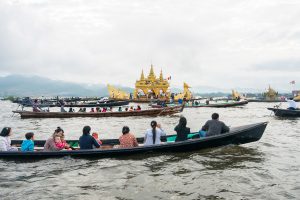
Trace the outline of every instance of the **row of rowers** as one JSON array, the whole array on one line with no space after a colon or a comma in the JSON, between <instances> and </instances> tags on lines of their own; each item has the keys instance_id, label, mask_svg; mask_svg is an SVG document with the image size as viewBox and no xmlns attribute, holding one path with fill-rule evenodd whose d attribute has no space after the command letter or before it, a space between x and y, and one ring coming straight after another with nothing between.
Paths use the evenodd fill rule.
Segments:
<instances>
[{"instance_id":1,"label":"row of rowers","mask_svg":"<svg viewBox=\"0 0 300 200\"><path fill-rule=\"evenodd\" d=\"M77 112L113 112L113 107L103 107L102 109L99 107L95 107L97 108L90 108L90 110L88 110L85 108L80 108ZM140 105L135 106L137 107L131 106L129 107L125 107L124 109L120 106L117 111L119 112L128 111L138 111L142 110ZM76 112L71 106L67 111L62 105L60 111L63 112ZM33 112L39 112L50 111L48 110L44 110L38 107L33 107Z\"/></svg>"},{"instance_id":2,"label":"row of rowers","mask_svg":"<svg viewBox=\"0 0 300 200\"><path fill-rule=\"evenodd\" d=\"M199 132L198 137L207 137L224 133L229 131L229 127L225 125L222 121L219 121L219 115L215 112L212 116L212 120L208 120ZM65 136L64 132L62 128L58 127L54 132L52 136L45 143L44 147L44 151L58 151L66 149L69 150L75 150L72 146L65 141ZM91 130L91 126L84 126L82 131L83 133L79 140L79 146L81 150L86 150L90 149L99 148L102 146L102 142L98 138L98 134L96 133L90 134ZM149 145L155 145L161 143L161 137L166 135L162 128L160 124L155 121L151 121L150 125L151 127L145 132L144 141L144 146ZM119 145L114 146L113 148L131 148L139 146L136 138L130 131L129 126L124 126L122 129L122 134L119 138ZM0 134L0 151L18 151L18 148L11 146L11 142L10 138L12 131L10 127L5 127ZM185 117L180 117L178 125L174 129L177 133L176 137L175 142L187 140L190 133L190 128L187 127L187 121ZM34 134L31 132L25 134L26 140L23 140L21 147L21 151L34 151ZM106 148L104 144L102 148Z\"/></svg>"}]
</instances>

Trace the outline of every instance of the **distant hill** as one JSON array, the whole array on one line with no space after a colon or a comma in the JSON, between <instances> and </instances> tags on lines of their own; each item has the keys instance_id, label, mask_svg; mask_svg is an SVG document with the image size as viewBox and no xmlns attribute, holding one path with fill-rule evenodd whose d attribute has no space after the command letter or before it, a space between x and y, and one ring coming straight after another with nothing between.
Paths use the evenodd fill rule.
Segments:
<instances>
[{"instance_id":1,"label":"distant hill","mask_svg":"<svg viewBox=\"0 0 300 200\"><path fill-rule=\"evenodd\" d=\"M80 84L61 81L53 80L47 78L36 76L29 77L25 76L17 75L10 75L5 77L0 77L0 96L45 96L49 97L56 96L107 96L108 94L107 90L106 85L94 85Z\"/></svg>"}]
</instances>

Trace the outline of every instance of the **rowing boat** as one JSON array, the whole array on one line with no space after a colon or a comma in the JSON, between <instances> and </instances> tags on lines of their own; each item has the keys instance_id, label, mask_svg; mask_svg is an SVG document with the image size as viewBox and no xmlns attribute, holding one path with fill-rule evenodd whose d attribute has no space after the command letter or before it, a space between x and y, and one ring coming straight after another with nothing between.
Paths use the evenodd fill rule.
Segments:
<instances>
[{"instance_id":1,"label":"rowing boat","mask_svg":"<svg viewBox=\"0 0 300 200\"><path fill-rule=\"evenodd\" d=\"M0 152L0 158L13 159L35 159L51 158L67 156L85 158L102 158L121 157L140 154L151 153L155 152L158 153L164 153L184 152L195 151L203 149L229 145L231 144L236 145L254 142L260 140L264 132L268 122L263 122L232 128L230 132L224 134L213 136L201 138L191 139L185 141L177 142L163 142L162 144L156 145L145 146L141 145L139 147L129 148L113 148L113 145L119 144L118 139L114 139L102 140L103 144L107 146L111 145L111 148L102 149L84 150L67 150L52 152L39 151L29 152ZM20 140L12 140L12 145L20 145L22 141ZM35 141L36 146L43 146L45 142L44 140L42 141ZM167 141L169 137L174 137L174 135L165 136L162 140ZM144 138L138 138L138 143L143 143ZM79 142L71 139L68 143L75 142Z\"/></svg>"},{"instance_id":2,"label":"rowing boat","mask_svg":"<svg viewBox=\"0 0 300 200\"><path fill-rule=\"evenodd\" d=\"M269 110L273 111L275 115L275 116L284 117L300 117L300 109L294 110L285 109L275 108L266 108Z\"/></svg>"},{"instance_id":3,"label":"rowing boat","mask_svg":"<svg viewBox=\"0 0 300 200\"><path fill-rule=\"evenodd\" d=\"M182 112L184 106L178 106L174 107L166 108L161 108L142 110L131 111L111 112L58 112L37 112L18 110L12 112L20 114L21 118L63 118L84 117L98 117L96 118L105 117L120 117L141 116L156 116L171 115L177 113Z\"/></svg>"}]
</instances>

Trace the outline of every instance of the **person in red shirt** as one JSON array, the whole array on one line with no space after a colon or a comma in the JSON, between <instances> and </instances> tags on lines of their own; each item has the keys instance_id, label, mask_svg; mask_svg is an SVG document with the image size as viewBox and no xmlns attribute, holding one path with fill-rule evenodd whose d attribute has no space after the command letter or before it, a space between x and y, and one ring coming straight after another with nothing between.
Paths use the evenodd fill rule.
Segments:
<instances>
[{"instance_id":1,"label":"person in red shirt","mask_svg":"<svg viewBox=\"0 0 300 200\"><path fill-rule=\"evenodd\" d=\"M138 144L137 140L133 134L129 133L130 131L129 127L128 126L124 126L122 130L123 135L119 137L120 147L121 148L128 148L137 147L138 145Z\"/></svg>"}]
</instances>

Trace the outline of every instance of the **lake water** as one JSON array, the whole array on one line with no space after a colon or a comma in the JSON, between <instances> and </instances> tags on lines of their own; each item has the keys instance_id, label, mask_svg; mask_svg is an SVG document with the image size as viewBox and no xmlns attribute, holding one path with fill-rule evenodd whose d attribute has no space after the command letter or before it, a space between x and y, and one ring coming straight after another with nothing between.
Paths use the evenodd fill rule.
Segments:
<instances>
[{"instance_id":1,"label":"lake water","mask_svg":"<svg viewBox=\"0 0 300 200\"><path fill-rule=\"evenodd\" d=\"M213 112L218 112L221 120L232 127L258 122L269 121L267 128L261 140L257 142L239 146L227 146L219 148L213 148L191 153L180 153L163 155L147 156L142 155L138 156L114 159L75 159L68 157L25 162L0 160L0 199L123 199L252 199L300 199L300 119L287 119L274 117L266 108L273 107L276 103L250 103L246 106L234 108L187 108L180 114L172 116L152 118L131 117L127 118L98 118L46 119L22 119L17 115L12 116L12 111L18 106L7 101L0 101L1 112L0 116L1 126L11 126L13 130L12 139L23 139L26 132L32 130L35 134L35 139L47 139L58 125L65 130L66 139L78 139L83 126L90 125L93 131L99 132L100 138L118 138L121 133L122 126L127 125L136 136L143 136L145 131L150 126L150 122L154 119L162 124L163 129L169 134L174 134L173 129L178 122L180 115L186 116L191 131L198 131Z\"/></svg>"}]
</instances>

